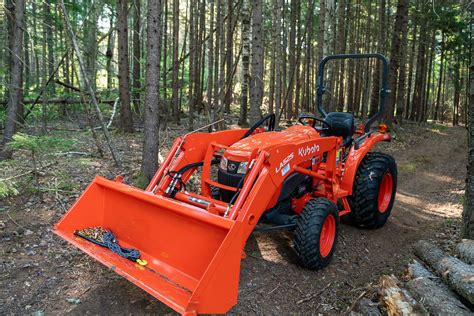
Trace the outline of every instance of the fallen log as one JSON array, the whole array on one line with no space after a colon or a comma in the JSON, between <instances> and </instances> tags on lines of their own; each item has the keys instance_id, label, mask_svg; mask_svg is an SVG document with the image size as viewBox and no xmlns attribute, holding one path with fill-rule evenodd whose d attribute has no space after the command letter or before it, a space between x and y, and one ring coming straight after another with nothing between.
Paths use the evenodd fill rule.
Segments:
<instances>
[{"instance_id":1,"label":"fallen log","mask_svg":"<svg viewBox=\"0 0 474 316\"><path fill-rule=\"evenodd\" d=\"M409 264L408 265L408 275L409 275L411 279L420 278L427 278L433 281L441 286L443 286L448 289L450 288L445 284L442 281L439 277L435 275L430 271L422 264L414 259L413 263Z\"/></svg>"},{"instance_id":2,"label":"fallen log","mask_svg":"<svg viewBox=\"0 0 474 316\"><path fill-rule=\"evenodd\" d=\"M455 293L450 290L445 284L439 281L439 278L429 271L421 264L416 261L408 266L409 274L413 279L407 282L406 286L415 299L423 304L423 305L431 314L438 315L464 315L471 314L470 310L457 298Z\"/></svg>"},{"instance_id":3,"label":"fallen log","mask_svg":"<svg viewBox=\"0 0 474 316\"><path fill-rule=\"evenodd\" d=\"M456 246L456 251L460 258L461 259L465 262L469 264L474 264L474 240L464 239Z\"/></svg>"},{"instance_id":4,"label":"fallen log","mask_svg":"<svg viewBox=\"0 0 474 316\"><path fill-rule=\"evenodd\" d=\"M427 241L422 240L415 243L415 255L417 256L432 268L444 281L450 288L466 299L469 303L474 304L474 266L469 265L458 259L447 255L440 249L432 243Z\"/></svg>"},{"instance_id":5,"label":"fallen log","mask_svg":"<svg viewBox=\"0 0 474 316\"><path fill-rule=\"evenodd\" d=\"M383 275L380 280L380 298L382 305L386 308L388 315L404 315L423 314L427 314L427 312L423 305L417 302L407 291L403 289L398 286L399 280L394 276Z\"/></svg>"}]
</instances>

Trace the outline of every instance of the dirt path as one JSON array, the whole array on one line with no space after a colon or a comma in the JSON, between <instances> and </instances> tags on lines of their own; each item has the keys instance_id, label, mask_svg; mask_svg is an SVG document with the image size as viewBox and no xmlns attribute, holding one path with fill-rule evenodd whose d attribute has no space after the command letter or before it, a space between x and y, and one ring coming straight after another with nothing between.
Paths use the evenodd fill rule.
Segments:
<instances>
[{"instance_id":1,"label":"dirt path","mask_svg":"<svg viewBox=\"0 0 474 316\"><path fill-rule=\"evenodd\" d=\"M399 173L397 200L391 217L386 226L378 230L362 230L343 224L338 246L333 262L324 270L316 272L305 270L298 266L291 245L291 235L287 233L254 233L246 245L247 258L242 264L238 304L232 309L232 313L258 313L269 314L299 312L344 312L355 297L360 295L371 282L377 282L380 275L388 273L399 274L407 262L412 258L411 243L421 238L432 238L447 249L457 239L461 214L466 160L465 130L461 127L430 129L407 126L399 135L399 139L391 144L383 144L380 150L394 155L398 163ZM167 313L173 312L152 297L52 235L49 228L58 219L62 212L50 206L58 204L54 197L48 196L41 201L30 198L17 199L15 210L0 213L0 254L0 314L13 313L18 314L35 312L84 314ZM91 175L101 170L101 165L93 165L84 170L75 170L77 174L85 173ZM71 204L76 196L71 196L65 203Z\"/></svg>"}]
</instances>

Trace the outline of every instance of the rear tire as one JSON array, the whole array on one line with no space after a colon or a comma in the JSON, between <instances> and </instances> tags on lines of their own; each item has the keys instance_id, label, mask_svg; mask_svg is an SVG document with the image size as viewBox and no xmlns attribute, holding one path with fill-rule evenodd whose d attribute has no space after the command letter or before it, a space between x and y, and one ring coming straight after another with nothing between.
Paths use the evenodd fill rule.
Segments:
<instances>
[{"instance_id":1,"label":"rear tire","mask_svg":"<svg viewBox=\"0 0 474 316\"><path fill-rule=\"evenodd\" d=\"M320 269L328 265L332 258L336 246L339 227L339 219L337 207L333 202L325 198L312 199L307 202L298 218L294 236L294 247L297 255L302 266L315 270Z\"/></svg>"},{"instance_id":2,"label":"rear tire","mask_svg":"<svg viewBox=\"0 0 474 316\"><path fill-rule=\"evenodd\" d=\"M397 167L393 157L384 153L373 152L366 155L358 168L353 186L353 193L348 199L352 211L348 215L351 222L358 227L369 228L380 228L386 223L390 215L394 203L397 185Z\"/></svg>"}]
</instances>

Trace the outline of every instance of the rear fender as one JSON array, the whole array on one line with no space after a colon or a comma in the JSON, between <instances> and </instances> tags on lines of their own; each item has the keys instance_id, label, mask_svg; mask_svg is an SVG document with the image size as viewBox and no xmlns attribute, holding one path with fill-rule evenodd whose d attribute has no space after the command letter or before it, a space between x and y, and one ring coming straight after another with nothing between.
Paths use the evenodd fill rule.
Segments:
<instances>
[{"instance_id":1,"label":"rear fender","mask_svg":"<svg viewBox=\"0 0 474 316\"><path fill-rule=\"evenodd\" d=\"M341 184L341 189L348 191L349 195L353 194L352 193L353 184L359 166L362 161L366 155L378 142L385 141L391 141L391 134L386 134L377 133L375 134L370 134L358 147L358 149L355 149L355 146L352 146L345 164L344 173Z\"/></svg>"}]
</instances>

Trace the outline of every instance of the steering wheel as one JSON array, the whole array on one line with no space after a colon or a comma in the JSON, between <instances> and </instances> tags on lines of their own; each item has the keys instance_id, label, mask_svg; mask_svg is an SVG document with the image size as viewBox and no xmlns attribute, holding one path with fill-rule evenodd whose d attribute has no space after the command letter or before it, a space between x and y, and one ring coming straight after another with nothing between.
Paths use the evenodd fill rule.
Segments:
<instances>
[{"instance_id":1,"label":"steering wheel","mask_svg":"<svg viewBox=\"0 0 474 316\"><path fill-rule=\"evenodd\" d=\"M331 125L327 122L322 119L316 117L316 116L308 114L300 114L297 121L303 125L309 125L314 128L319 132L324 131L328 131L331 129ZM324 126L319 128L315 127L316 123L316 122L319 122ZM307 120L309 121L304 121Z\"/></svg>"},{"instance_id":2,"label":"steering wheel","mask_svg":"<svg viewBox=\"0 0 474 316\"><path fill-rule=\"evenodd\" d=\"M258 121L246 132L242 138L243 139L247 137L252 134L255 130L261 126L267 121L268 121L268 131L273 131L275 127L275 114L269 114L262 118Z\"/></svg>"}]
</instances>

